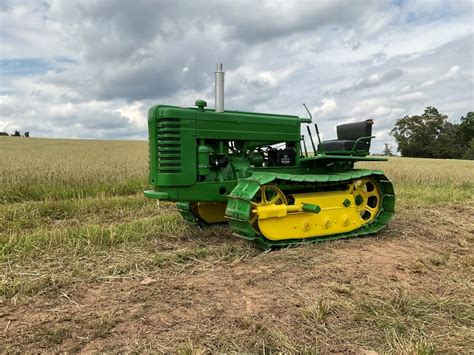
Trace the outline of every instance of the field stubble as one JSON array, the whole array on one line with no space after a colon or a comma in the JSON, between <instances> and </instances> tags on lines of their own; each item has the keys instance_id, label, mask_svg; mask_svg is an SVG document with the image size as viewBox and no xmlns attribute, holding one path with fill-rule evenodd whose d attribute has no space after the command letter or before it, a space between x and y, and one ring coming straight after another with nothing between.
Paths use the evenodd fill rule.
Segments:
<instances>
[{"instance_id":1,"label":"field stubble","mask_svg":"<svg viewBox=\"0 0 474 355\"><path fill-rule=\"evenodd\" d=\"M0 325L3 329L0 350L21 351L101 351L169 351L192 352L210 351L293 352L363 352L367 350L396 353L469 352L474 345L473 333L472 272L474 162L393 158L387 163L366 163L359 166L383 170L394 183L397 194L397 215L387 230L374 237L326 243L262 253L243 241L235 239L224 226L201 230L188 226L181 220L172 204L157 205L140 194L146 186L147 154L145 142L112 142L0 138L0 231L2 271Z\"/></svg>"}]
</instances>

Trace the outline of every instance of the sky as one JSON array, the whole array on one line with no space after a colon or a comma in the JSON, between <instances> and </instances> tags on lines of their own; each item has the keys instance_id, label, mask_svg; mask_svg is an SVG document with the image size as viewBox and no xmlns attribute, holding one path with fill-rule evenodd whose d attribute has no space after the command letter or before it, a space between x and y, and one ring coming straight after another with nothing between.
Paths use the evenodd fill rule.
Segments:
<instances>
[{"instance_id":1,"label":"sky","mask_svg":"<svg viewBox=\"0 0 474 355\"><path fill-rule=\"evenodd\" d=\"M0 131L28 131L35 137L111 139L147 139L147 110L156 103L191 107L197 99L206 99L209 107L214 108L214 74L216 63L223 62L225 73L225 109L308 116L301 103L308 105L324 139L336 139L336 124L371 119L375 121L373 151L381 152L385 142L397 147L389 133L397 119L406 115L421 114L426 106L435 106L453 122L474 109L474 28L473 2L469 0L432 1L336 0L301 1L194 1L120 0L83 1L63 0L23 1L0 0Z\"/></svg>"}]
</instances>

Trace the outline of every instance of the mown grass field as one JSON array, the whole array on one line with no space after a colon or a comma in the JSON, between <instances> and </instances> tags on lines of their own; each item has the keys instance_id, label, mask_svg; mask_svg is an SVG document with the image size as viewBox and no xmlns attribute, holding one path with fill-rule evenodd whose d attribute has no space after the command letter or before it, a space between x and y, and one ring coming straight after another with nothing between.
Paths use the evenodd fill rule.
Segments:
<instances>
[{"instance_id":1,"label":"mown grass field","mask_svg":"<svg viewBox=\"0 0 474 355\"><path fill-rule=\"evenodd\" d=\"M364 163L357 166L384 170L394 184L397 195L397 215L388 228L375 237L317 244L263 253L244 241L237 239L223 226L202 230L185 225L172 204L158 204L143 197L147 174L147 142L27 139L0 136L0 260L1 264L0 351L29 351L196 352L241 351L261 353L282 352L366 352L421 354L438 353L470 353L474 347L473 316L473 269L474 161L462 161L395 158L386 163Z\"/></svg>"}]
</instances>

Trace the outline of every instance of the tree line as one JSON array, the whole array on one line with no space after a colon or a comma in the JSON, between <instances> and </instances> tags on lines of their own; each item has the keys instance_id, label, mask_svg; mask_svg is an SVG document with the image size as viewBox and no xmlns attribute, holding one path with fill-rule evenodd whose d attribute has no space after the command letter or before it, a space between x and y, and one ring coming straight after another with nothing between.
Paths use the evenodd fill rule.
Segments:
<instances>
[{"instance_id":1,"label":"tree line","mask_svg":"<svg viewBox=\"0 0 474 355\"><path fill-rule=\"evenodd\" d=\"M461 118L459 123L452 123L448 121L447 115L443 115L434 107L429 106L425 109L424 113L420 115L406 116L397 120L395 126L390 132L397 142L398 146L398 150L402 156L407 157L438 158L451 159L474 159L474 112L469 112ZM391 155L391 148L386 144L384 152L385 155Z\"/></svg>"},{"instance_id":2,"label":"tree line","mask_svg":"<svg viewBox=\"0 0 474 355\"><path fill-rule=\"evenodd\" d=\"M20 131L15 131L14 133L10 135L6 132L0 132L0 136L5 136L22 137L28 137L30 136L30 132L24 132L23 136Z\"/></svg>"}]
</instances>

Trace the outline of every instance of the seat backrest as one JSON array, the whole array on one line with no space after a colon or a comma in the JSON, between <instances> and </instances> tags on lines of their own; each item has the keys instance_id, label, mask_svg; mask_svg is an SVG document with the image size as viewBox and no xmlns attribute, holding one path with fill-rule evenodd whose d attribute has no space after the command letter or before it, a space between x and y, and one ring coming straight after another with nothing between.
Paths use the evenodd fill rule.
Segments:
<instances>
[{"instance_id":1,"label":"seat backrest","mask_svg":"<svg viewBox=\"0 0 474 355\"><path fill-rule=\"evenodd\" d=\"M372 135L372 130L373 120L365 120L367 121L344 124L337 126L337 132L338 140L356 140L361 137L367 137Z\"/></svg>"}]
</instances>

